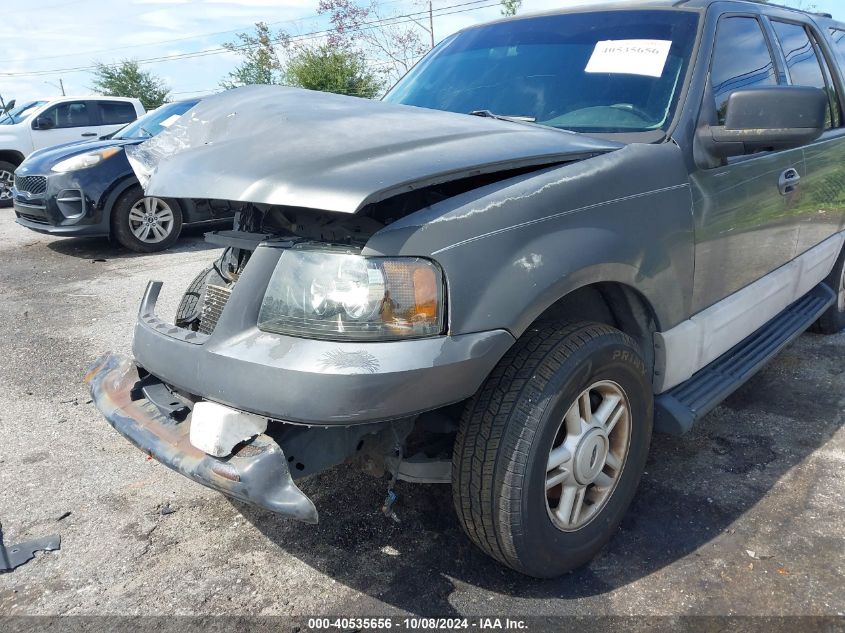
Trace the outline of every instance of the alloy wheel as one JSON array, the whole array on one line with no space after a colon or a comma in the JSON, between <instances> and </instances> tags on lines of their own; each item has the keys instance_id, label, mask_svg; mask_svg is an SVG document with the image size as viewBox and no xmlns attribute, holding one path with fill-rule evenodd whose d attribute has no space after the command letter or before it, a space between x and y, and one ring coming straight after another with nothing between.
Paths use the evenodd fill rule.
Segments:
<instances>
[{"instance_id":1,"label":"alloy wheel","mask_svg":"<svg viewBox=\"0 0 845 633\"><path fill-rule=\"evenodd\" d=\"M0 170L0 200L4 201L12 199L12 189L14 181L14 177L13 173L7 170Z\"/></svg>"},{"instance_id":2,"label":"alloy wheel","mask_svg":"<svg viewBox=\"0 0 845 633\"><path fill-rule=\"evenodd\" d=\"M631 428L631 409L627 396L619 385L611 381L599 381L584 390L566 412L557 432L547 461L545 491L548 513L554 525L562 531L574 531L580 529L595 518L610 498L622 473L630 446Z\"/></svg>"},{"instance_id":3,"label":"alloy wheel","mask_svg":"<svg viewBox=\"0 0 845 633\"><path fill-rule=\"evenodd\" d=\"M156 197L143 197L132 206L129 212L128 218L130 229L135 237L144 243L157 243L162 241L170 235L174 226L174 213L166 201Z\"/></svg>"}]
</instances>

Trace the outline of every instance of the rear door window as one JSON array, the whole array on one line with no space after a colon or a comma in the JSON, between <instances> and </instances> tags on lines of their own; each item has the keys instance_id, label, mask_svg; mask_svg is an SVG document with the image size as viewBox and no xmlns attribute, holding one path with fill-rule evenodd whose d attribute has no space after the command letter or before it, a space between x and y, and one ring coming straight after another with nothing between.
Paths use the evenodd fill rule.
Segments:
<instances>
[{"instance_id":1,"label":"rear door window","mask_svg":"<svg viewBox=\"0 0 845 633\"><path fill-rule=\"evenodd\" d=\"M122 125L134 121L137 117L135 109L131 103L114 101L101 101L99 104L101 116L101 125Z\"/></svg>"},{"instance_id":2,"label":"rear door window","mask_svg":"<svg viewBox=\"0 0 845 633\"><path fill-rule=\"evenodd\" d=\"M724 124L728 99L734 91L753 87L771 85L777 85L777 77L774 64L767 41L761 26L757 19L752 17L727 17L719 21L711 73L711 79L720 125Z\"/></svg>"},{"instance_id":3,"label":"rear door window","mask_svg":"<svg viewBox=\"0 0 845 633\"><path fill-rule=\"evenodd\" d=\"M826 67L823 67L817 52L817 47L811 36L803 25L776 21L771 22L783 52L787 67L787 72L792 85L814 87L824 90L829 96L828 112L826 118L826 129L840 126L841 118L837 98L832 84L826 76Z\"/></svg>"}]
</instances>

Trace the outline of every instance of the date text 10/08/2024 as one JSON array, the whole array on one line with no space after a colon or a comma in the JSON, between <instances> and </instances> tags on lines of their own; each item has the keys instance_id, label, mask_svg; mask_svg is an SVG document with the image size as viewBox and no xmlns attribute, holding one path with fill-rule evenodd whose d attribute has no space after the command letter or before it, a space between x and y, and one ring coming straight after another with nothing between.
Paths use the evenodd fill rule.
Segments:
<instances>
[{"instance_id":1,"label":"date text 10/08/2024","mask_svg":"<svg viewBox=\"0 0 845 633\"><path fill-rule=\"evenodd\" d=\"M490 617L483 617L475 619L463 618L406 618L374 617L372 618L310 618L307 623L308 630L330 630L334 629L345 630L353 629L364 630L386 630L395 629L400 631L407 630L477 630L481 631L502 630L520 630L524 631L528 629L527 623L523 620L517 619Z\"/></svg>"}]
</instances>

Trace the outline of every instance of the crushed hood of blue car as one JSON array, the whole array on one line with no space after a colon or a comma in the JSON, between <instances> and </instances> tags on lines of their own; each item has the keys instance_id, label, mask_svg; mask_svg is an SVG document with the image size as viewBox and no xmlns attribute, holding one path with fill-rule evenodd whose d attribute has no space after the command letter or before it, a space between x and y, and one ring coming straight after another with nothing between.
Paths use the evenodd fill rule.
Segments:
<instances>
[{"instance_id":1,"label":"crushed hood of blue car","mask_svg":"<svg viewBox=\"0 0 845 633\"><path fill-rule=\"evenodd\" d=\"M207 98L158 136L125 149L131 165L148 195L176 198L209 198L353 213L372 203L423 187L488 173L552 165L586 158L621 148L621 144L543 126L414 107L333 94L275 86L247 86Z\"/></svg>"}]
</instances>

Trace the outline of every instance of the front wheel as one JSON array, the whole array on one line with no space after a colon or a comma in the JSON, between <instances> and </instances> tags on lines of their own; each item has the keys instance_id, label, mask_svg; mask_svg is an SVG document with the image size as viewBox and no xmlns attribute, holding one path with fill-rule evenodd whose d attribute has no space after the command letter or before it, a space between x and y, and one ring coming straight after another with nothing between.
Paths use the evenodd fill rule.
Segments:
<instances>
[{"instance_id":1,"label":"front wheel","mask_svg":"<svg viewBox=\"0 0 845 633\"><path fill-rule=\"evenodd\" d=\"M633 497L646 462L652 430L653 395L639 348L630 337L611 327L595 323L562 324L541 324L525 334L500 362L465 410L454 448L452 477L455 508L466 533L483 551L517 571L536 577L554 577L588 562L614 534Z\"/></svg>"},{"instance_id":2,"label":"front wheel","mask_svg":"<svg viewBox=\"0 0 845 633\"><path fill-rule=\"evenodd\" d=\"M0 161L0 208L4 208L11 207L13 202L12 197L12 189L14 182L14 173L16 169L15 165L6 161Z\"/></svg>"},{"instance_id":3,"label":"front wheel","mask_svg":"<svg viewBox=\"0 0 845 633\"><path fill-rule=\"evenodd\" d=\"M121 245L131 250L142 253L149 253L168 249L178 238L182 224L182 216L178 201L149 196L145 196L140 186L133 186L120 196L113 209L111 222L113 236Z\"/></svg>"}]
</instances>

